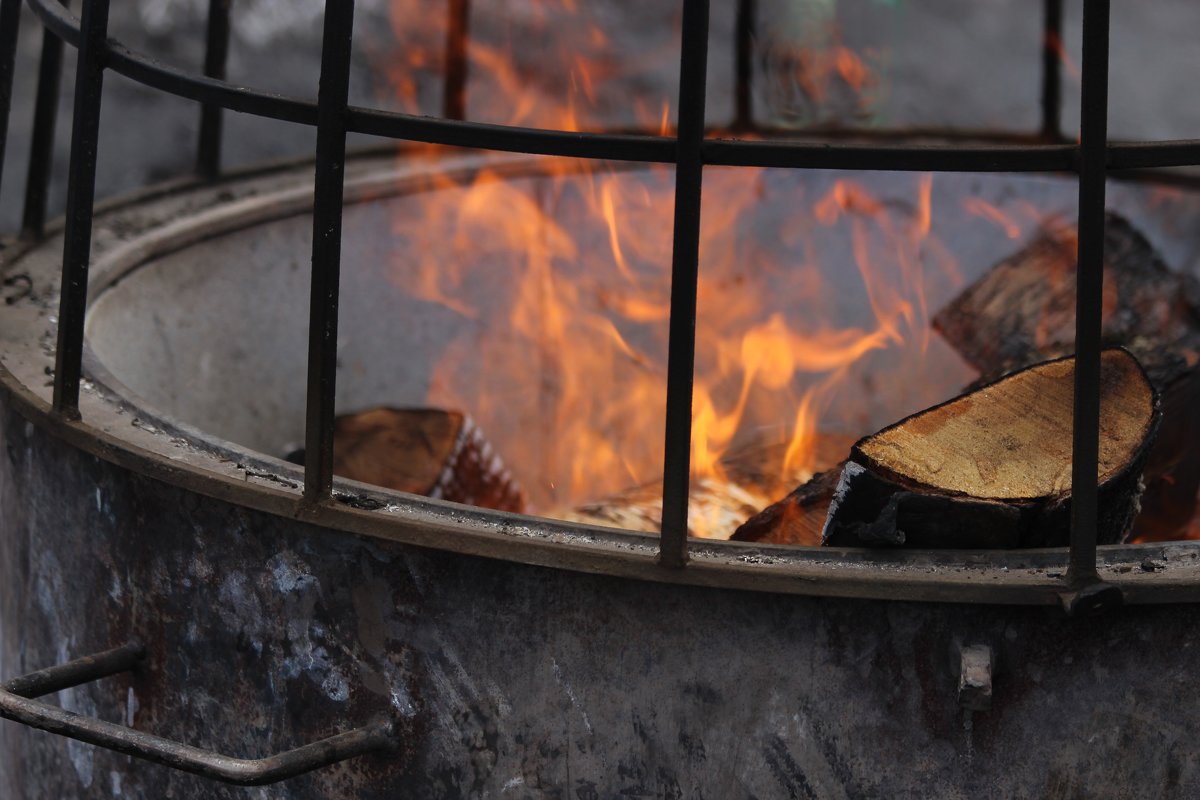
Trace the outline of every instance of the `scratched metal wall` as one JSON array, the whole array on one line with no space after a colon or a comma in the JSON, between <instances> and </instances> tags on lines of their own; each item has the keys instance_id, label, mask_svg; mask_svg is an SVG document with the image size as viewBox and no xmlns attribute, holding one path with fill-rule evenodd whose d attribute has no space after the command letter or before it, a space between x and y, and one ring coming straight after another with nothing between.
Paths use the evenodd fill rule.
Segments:
<instances>
[{"instance_id":1,"label":"scratched metal wall","mask_svg":"<svg viewBox=\"0 0 1200 800\"><path fill-rule=\"evenodd\" d=\"M367 757L268 788L235 790L0 721L0 797L18 799L111 797L264 798L640 797L1194 797L1200 794L1200 716L1194 702L1200 611L1192 607L1129 609L1098 619L1070 621L1054 610L821 600L651 584L555 571L374 542L244 510L144 479L66 447L9 411L0 427L0 673L7 677L142 636L152 653L142 673L62 692L57 699L68 708L239 756L263 756L392 712L401 720L405 745L393 755ZM967 721L956 699L958 648L963 642L990 644L999 659L993 708Z\"/></svg>"}]
</instances>

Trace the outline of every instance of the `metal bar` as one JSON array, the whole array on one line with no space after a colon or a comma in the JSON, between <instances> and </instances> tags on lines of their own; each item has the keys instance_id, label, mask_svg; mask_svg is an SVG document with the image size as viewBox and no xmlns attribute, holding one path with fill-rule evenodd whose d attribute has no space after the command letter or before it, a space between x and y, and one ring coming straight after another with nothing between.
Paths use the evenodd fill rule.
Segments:
<instances>
[{"instance_id":1,"label":"metal bar","mask_svg":"<svg viewBox=\"0 0 1200 800\"><path fill-rule=\"evenodd\" d=\"M784 168L816 168L864 170L976 172L1073 171L1077 163L1078 149L1072 145L1009 145L952 147L923 145L844 145L819 142L781 141L741 141L709 139L702 144L703 162L708 165Z\"/></svg>"},{"instance_id":2,"label":"metal bar","mask_svg":"<svg viewBox=\"0 0 1200 800\"><path fill-rule=\"evenodd\" d=\"M332 482L333 431L335 410L337 342L343 190L347 109L354 10L353 0L338 0L326 4L319 89L313 220L312 266L307 371L307 385L304 499L312 504L329 498Z\"/></svg>"},{"instance_id":3,"label":"metal bar","mask_svg":"<svg viewBox=\"0 0 1200 800\"><path fill-rule=\"evenodd\" d=\"M140 643L132 642L121 647L16 678L0 686L0 716L43 730L223 782L248 786L275 783L356 756L393 747L395 731L393 722L381 721L263 759L239 759L215 753L122 726L83 716L30 699L37 696L95 680L132 669L145 655L145 649Z\"/></svg>"},{"instance_id":4,"label":"metal bar","mask_svg":"<svg viewBox=\"0 0 1200 800\"><path fill-rule=\"evenodd\" d=\"M311 102L274 93L256 91L211 78L202 77L162 64L115 41L109 41L107 45L106 67L135 81L171 94L203 103L216 103L227 109L262 117L316 126L317 106ZM81 37L78 20L54 0L26 0L48 31L72 46L78 47Z\"/></svg>"},{"instance_id":5,"label":"metal bar","mask_svg":"<svg viewBox=\"0 0 1200 800\"><path fill-rule=\"evenodd\" d=\"M586 133L443 120L352 106L347 111L347 131L389 138L490 150L598 159L670 163L675 160L674 140L657 136ZM196 76L159 63L116 42L108 42L107 68L149 87L198 102L218 104L227 109L270 119L316 126L318 117L317 105L307 100L249 89L212 78ZM79 33L75 19L53 0L26 0L50 32L73 45L79 41Z\"/></svg>"},{"instance_id":6,"label":"metal bar","mask_svg":"<svg viewBox=\"0 0 1200 800\"><path fill-rule=\"evenodd\" d=\"M2 186L3 168L12 95L13 80L20 16L20 0L0 0L0 186Z\"/></svg>"},{"instance_id":7,"label":"metal bar","mask_svg":"<svg viewBox=\"0 0 1200 800\"><path fill-rule=\"evenodd\" d=\"M1109 145L1108 166L1109 170L1154 168L1181 166L1190 166L1200 164L1200 140L1176 140L1172 141L1123 143Z\"/></svg>"},{"instance_id":8,"label":"metal bar","mask_svg":"<svg viewBox=\"0 0 1200 800\"><path fill-rule=\"evenodd\" d=\"M43 236L47 212L48 190L53 156L61 77L63 43L51 30L46 29L43 34L31 133L31 147L28 161L22 223L22 236L37 239ZM66 7L66 0L59 6L60 10Z\"/></svg>"},{"instance_id":9,"label":"metal bar","mask_svg":"<svg viewBox=\"0 0 1200 800\"><path fill-rule=\"evenodd\" d=\"M448 14L443 93L443 116L448 119L463 120L466 115L466 88L468 73L468 46L470 11L470 0L448 0Z\"/></svg>"},{"instance_id":10,"label":"metal bar","mask_svg":"<svg viewBox=\"0 0 1200 800\"><path fill-rule=\"evenodd\" d=\"M1074 171L1079 153L1072 145L918 146L892 145L836 145L811 141L737 141L708 139L702 145L704 163L712 165L925 171ZM677 159L675 141L668 137L547 130L438 119L352 106L346 112L346 132L460 147L590 159L672 163ZM138 82L178 96L257 116L316 126L317 106L309 101L235 86L212 78L194 76L156 62L115 42L109 42L107 68ZM1137 162L1127 166L1167 166L1200 161L1200 142L1151 142L1115 147L1113 151ZM48 28L72 44L80 39L72 16L53 0L26 0ZM916 129L903 132L911 137L980 138L984 133ZM838 136L879 138L880 131L837 131Z\"/></svg>"},{"instance_id":11,"label":"metal bar","mask_svg":"<svg viewBox=\"0 0 1200 800\"><path fill-rule=\"evenodd\" d=\"M451 121L352 106L348 111L347 131L395 139L487 150L606 160L670 163L675 161L675 141L667 137L624 134L587 133L526 128L475 122Z\"/></svg>"},{"instance_id":12,"label":"metal bar","mask_svg":"<svg viewBox=\"0 0 1200 800\"><path fill-rule=\"evenodd\" d=\"M84 0L81 24L82 37L77 63L68 185L53 399L53 409L65 418L79 419L78 403L82 364L84 318L86 309L101 101L102 97L104 44L107 34L109 0Z\"/></svg>"},{"instance_id":13,"label":"metal bar","mask_svg":"<svg viewBox=\"0 0 1200 800\"><path fill-rule=\"evenodd\" d=\"M230 32L230 0L209 0L204 68L204 76L220 80L225 80ZM207 179L214 179L219 176L222 138L222 107L216 103L204 103L201 108L197 153L196 172Z\"/></svg>"},{"instance_id":14,"label":"metal bar","mask_svg":"<svg viewBox=\"0 0 1200 800\"><path fill-rule=\"evenodd\" d=\"M1109 24L1110 0L1086 0L1084 7L1081 112L1081 142L1074 394L1071 545L1067 580L1072 587L1097 582L1096 557L1100 396L1101 328L1106 182Z\"/></svg>"},{"instance_id":15,"label":"metal bar","mask_svg":"<svg viewBox=\"0 0 1200 800\"><path fill-rule=\"evenodd\" d=\"M1041 130L1042 136L1049 140L1061 140L1061 78L1062 42L1063 0L1044 0L1044 21L1043 25L1041 102L1042 118Z\"/></svg>"},{"instance_id":16,"label":"metal bar","mask_svg":"<svg viewBox=\"0 0 1200 800\"><path fill-rule=\"evenodd\" d=\"M67 8L65 0L27 0L27 4L39 18L46 29L54 33L56 37L77 48L81 38L79 27L79 20L72 15Z\"/></svg>"},{"instance_id":17,"label":"metal bar","mask_svg":"<svg viewBox=\"0 0 1200 800\"><path fill-rule=\"evenodd\" d=\"M757 0L738 0L737 13L735 25L735 113L733 125L735 130L749 130L753 128L753 64L754 44L757 22Z\"/></svg>"},{"instance_id":18,"label":"metal bar","mask_svg":"<svg viewBox=\"0 0 1200 800\"><path fill-rule=\"evenodd\" d=\"M133 641L124 645L90 656L86 656L67 663L47 668L15 678L0 685L0 689L23 698L31 699L130 670L146 658L146 648L141 642Z\"/></svg>"},{"instance_id":19,"label":"metal bar","mask_svg":"<svg viewBox=\"0 0 1200 800\"><path fill-rule=\"evenodd\" d=\"M709 7L708 0L684 0L682 29L671 294L668 353L662 524L658 562L666 567L679 568L687 563L687 529L690 471L691 413L694 375L696 314L703 161L701 149L704 135Z\"/></svg>"}]
</instances>

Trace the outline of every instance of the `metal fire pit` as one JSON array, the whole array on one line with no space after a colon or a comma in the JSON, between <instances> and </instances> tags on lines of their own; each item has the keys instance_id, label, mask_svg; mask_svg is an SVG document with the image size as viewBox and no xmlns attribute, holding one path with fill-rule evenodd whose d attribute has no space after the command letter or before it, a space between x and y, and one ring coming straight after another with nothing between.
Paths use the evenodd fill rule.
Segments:
<instances>
[{"instance_id":1,"label":"metal fire pit","mask_svg":"<svg viewBox=\"0 0 1200 800\"><path fill-rule=\"evenodd\" d=\"M685 2L678 138L538 131L420 118L346 106L351 2L327 7L321 91L316 105L176 73L105 39L107 0L85 1L81 24L49 0L28 0L50 30L80 49L67 218L5 250L5 309L0 321L1 462L0 621L0 714L68 737L0 726L0 796L244 796L220 783L278 783L261 797L615 796L816 797L909 796L1194 796L1200 769L1191 754L1200 722L1180 701L1191 682L1200 579L1200 547L1189 543L1095 548L1094 531L1101 248L1106 170L1200 164L1200 143L1105 144L1107 1L1087 0L1082 143L910 145L704 139L703 118L707 2ZM936 552L801 549L686 539L688 445L701 173L707 164L843 169L1079 173L1081 270L1074 535L1070 551ZM344 159L348 131L532 154L464 157L452 166L466 176L483 164L516 175L537 174L539 154L675 163L677 180L663 536L657 537L457 506L333 479L330 455L335 393L352 403L359 388L336 385L339 336L366 321L337 322L339 296L372 291L339 275L342 220L413 185L392 156ZM92 196L100 79L105 68L211 105L200 161L215 174L219 106L318 127L317 161L183 183L95 207ZM304 431L308 468L289 466L252 441L256 416ZM211 384L180 382L171 367L213 352ZM295 230L313 230L311 277L285 256ZM396 398L421 389L403 374L371 386ZM210 71L219 74L223 4L215 1ZM312 279L307 318L286 296ZM8 37L17 1L1 1L0 20ZM421 326L415 321L404 342L421 358ZM278 248L256 263L246 247ZM61 710L34 698L57 691ZM304 372L277 365L294 353Z\"/></svg>"}]
</instances>

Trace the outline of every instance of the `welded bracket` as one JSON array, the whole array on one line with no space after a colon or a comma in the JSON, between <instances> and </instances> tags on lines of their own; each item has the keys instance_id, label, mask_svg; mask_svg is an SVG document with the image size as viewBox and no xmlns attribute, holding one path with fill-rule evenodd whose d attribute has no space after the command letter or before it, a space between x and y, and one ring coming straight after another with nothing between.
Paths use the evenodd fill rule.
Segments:
<instances>
[{"instance_id":1,"label":"welded bracket","mask_svg":"<svg viewBox=\"0 0 1200 800\"><path fill-rule=\"evenodd\" d=\"M1059 598L1063 608L1069 616L1090 616L1103 613L1124 605L1124 594L1120 587L1100 581L1094 581L1077 588L1061 592Z\"/></svg>"},{"instance_id":2,"label":"welded bracket","mask_svg":"<svg viewBox=\"0 0 1200 800\"><path fill-rule=\"evenodd\" d=\"M992 649L987 645L981 644L962 647L961 652L960 674L958 693L960 705L965 709L972 712L989 710L992 702L992 683L994 667Z\"/></svg>"},{"instance_id":3,"label":"welded bracket","mask_svg":"<svg viewBox=\"0 0 1200 800\"><path fill-rule=\"evenodd\" d=\"M363 754L392 748L396 743L394 725L390 720L377 722L262 759L234 758L92 718L79 715L38 701L33 698L131 670L145 659L146 649L140 642L133 641L117 648L15 678L0 685L0 716L36 728L226 783L249 786L274 783Z\"/></svg>"}]
</instances>

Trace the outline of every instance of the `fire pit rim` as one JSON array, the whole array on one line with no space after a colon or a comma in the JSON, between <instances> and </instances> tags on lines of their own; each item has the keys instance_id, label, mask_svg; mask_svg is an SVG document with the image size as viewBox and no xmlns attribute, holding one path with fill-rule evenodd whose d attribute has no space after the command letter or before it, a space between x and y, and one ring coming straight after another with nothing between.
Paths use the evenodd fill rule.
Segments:
<instances>
[{"instance_id":1,"label":"fire pit rim","mask_svg":"<svg viewBox=\"0 0 1200 800\"><path fill-rule=\"evenodd\" d=\"M96 385L84 393L84 421L69 421L51 413L48 401L12 371L4 359L31 360L40 369L54 358L27 336L11 337L0 357L0 393L25 418L87 452L138 473L204 494L332 529L455 552L559 568L665 582L783 593L879 599L1018 604L1057 604L1064 590L1066 549L1011 551L891 551L797 547L697 540L691 544L691 562L682 570L659 565L656 536L479 509L338 480L333 502L312 505L301 498L302 471L298 467L213 437L155 411L113 386ZM1200 542L1101 547L1100 573L1106 581L1121 587L1129 603L1200 602ZM288 171L276 168L251 170L215 184L176 183L98 207L97 224L156 201L229 197L227 203ZM32 246L10 248L9 270L20 269L33 255L61 244L60 232ZM92 274L99 288L120 275L128 260ZM161 253L127 241L119 244L141 254L139 264ZM31 302L17 301L10 309L48 316L48 305L36 310ZM56 285L57 272L45 268L43 282ZM100 262L113 242L96 242Z\"/></svg>"}]
</instances>

